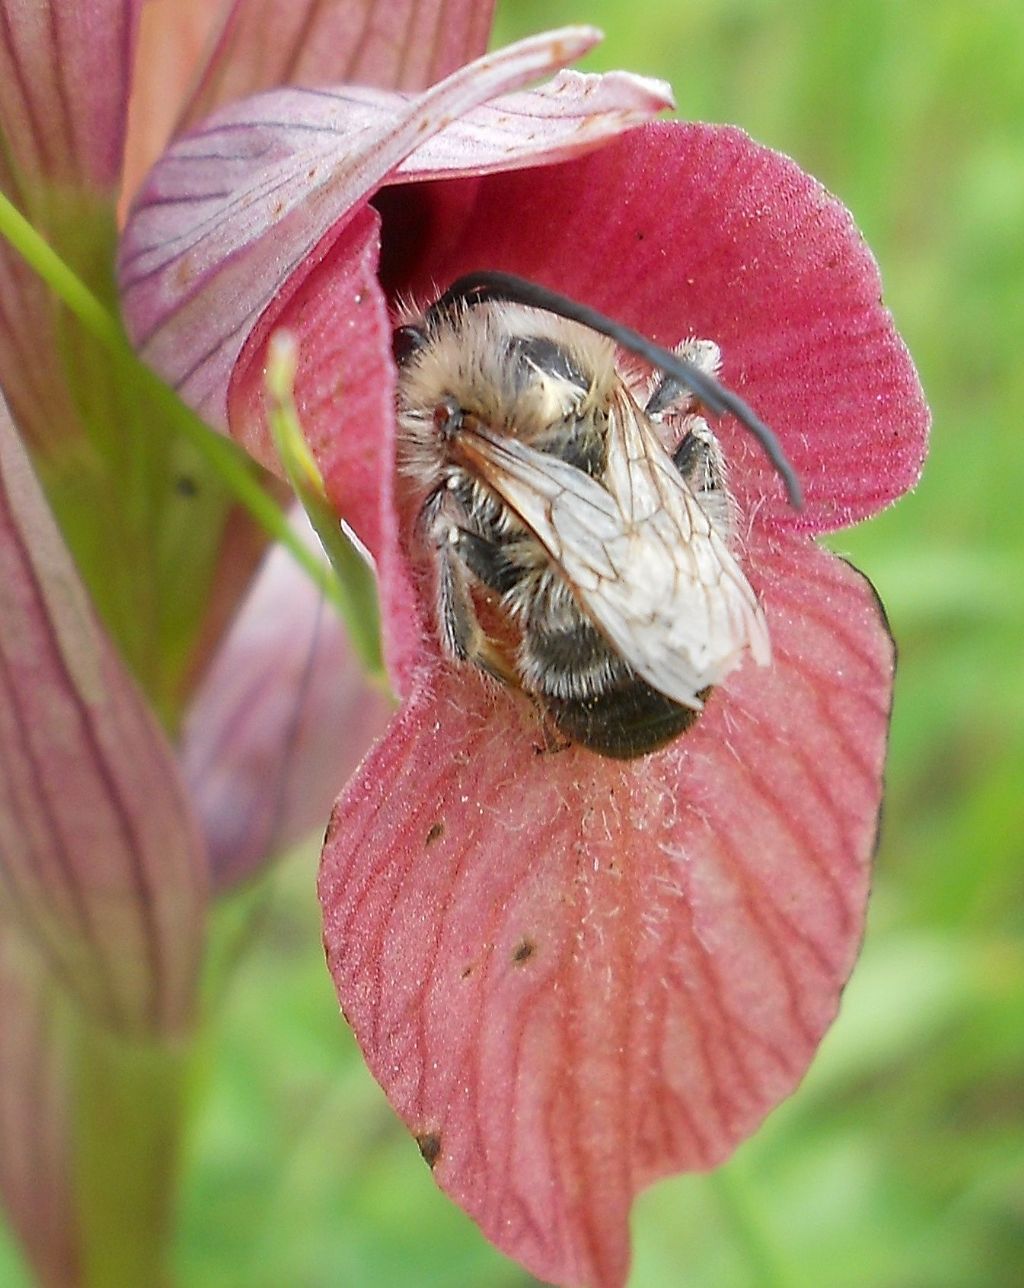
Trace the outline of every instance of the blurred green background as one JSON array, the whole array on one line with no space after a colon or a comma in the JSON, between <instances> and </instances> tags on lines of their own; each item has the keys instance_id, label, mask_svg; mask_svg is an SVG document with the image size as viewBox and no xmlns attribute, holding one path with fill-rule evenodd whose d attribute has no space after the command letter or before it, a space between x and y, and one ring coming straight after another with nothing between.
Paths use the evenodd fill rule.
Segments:
<instances>
[{"instance_id":1,"label":"blurred green background","mask_svg":"<svg viewBox=\"0 0 1024 1288\"><path fill-rule=\"evenodd\" d=\"M596 22L608 36L588 68L627 67L671 80L682 116L739 123L757 138L791 154L851 207L882 265L888 303L916 359L935 414L933 449L921 487L892 511L831 543L870 575L885 601L901 649L884 829L865 949L837 1022L804 1085L718 1175L663 1182L636 1206L634 1288L865 1288L1007 1288L1024 1283L1024 362L1024 6L1017 0L817 0L796 5L778 0L515 1L500 5L496 43L571 20ZM221 911L210 987L211 1025L188 1156L177 1254L186 1288L279 1285L412 1288L509 1288L534 1282L486 1244L469 1221L437 1193L412 1141L398 1127L342 1024L320 951L311 846ZM17 1253L0 1231L0 1285L27 1283Z\"/></svg>"}]
</instances>

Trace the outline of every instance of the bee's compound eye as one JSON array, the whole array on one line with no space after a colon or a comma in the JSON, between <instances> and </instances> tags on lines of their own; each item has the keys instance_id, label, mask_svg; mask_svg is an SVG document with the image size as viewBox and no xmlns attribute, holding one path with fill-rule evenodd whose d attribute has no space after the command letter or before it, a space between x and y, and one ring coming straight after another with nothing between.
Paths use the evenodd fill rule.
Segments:
<instances>
[{"instance_id":1,"label":"bee's compound eye","mask_svg":"<svg viewBox=\"0 0 1024 1288\"><path fill-rule=\"evenodd\" d=\"M427 341L426 332L417 326L406 325L397 328L393 333L392 342L392 351L395 362L401 368L414 354L424 347Z\"/></svg>"},{"instance_id":2,"label":"bee's compound eye","mask_svg":"<svg viewBox=\"0 0 1024 1288\"><path fill-rule=\"evenodd\" d=\"M434 407L433 420L436 430L444 437L449 438L455 435L461 427L463 415L462 409L453 398L445 398Z\"/></svg>"}]
</instances>

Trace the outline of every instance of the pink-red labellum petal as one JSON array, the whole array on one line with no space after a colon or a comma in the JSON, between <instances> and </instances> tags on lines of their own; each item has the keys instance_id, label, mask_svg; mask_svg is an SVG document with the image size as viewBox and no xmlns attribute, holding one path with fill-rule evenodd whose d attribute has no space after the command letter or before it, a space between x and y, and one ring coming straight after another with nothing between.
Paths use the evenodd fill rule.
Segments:
<instances>
[{"instance_id":1,"label":"pink-red labellum petal","mask_svg":"<svg viewBox=\"0 0 1024 1288\"><path fill-rule=\"evenodd\" d=\"M196 122L220 105L278 85L359 84L413 91L424 89L485 52L490 29L494 0L346 0L325 5L322 0L233 0L209 64L187 108L186 121Z\"/></svg>"},{"instance_id":2,"label":"pink-red labellum petal","mask_svg":"<svg viewBox=\"0 0 1024 1288\"><path fill-rule=\"evenodd\" d=\"M8 915L44 957L52 974L103 1020L126 1031L174 1031L189 1017L201 944L206 900L204 854L172 751L98 622L43 499L10 419L0 402L0 889Z\"/></svg>"},{"instance_id":3,"label":"pink-red labellum petal","mask_svg":"<svg viewBox=\"0 0 1024 1288\"><path fill-rule=\"evenodd\" d=\"M746 663L710 701L696 728L660 755L623 766L574 749L550 754L528 703L486 689L474 674L438 667L428 673L339 801L326 841L320 885L328 960L344 1010L371 1066L447 1191L475 1217L488 1237L546 1281L611 1287L623 1284L628 1268L628 1212L636 1191L667 1172L711 1167L722 1160L797 1085L833 1016L859 945L879 806L892 674L893 650L875 596L857 572L799 538L778 538L750 548L750 575L766 606L776 660L768 672Z\"/></svg>"},{"instance_id":4,"label":"pink-red labellum petal","mask_svg":"<svg viewBox=\"0 0 1024 1288\"><path fill-rule=\"evenodd\" d=\"M394 708L381 691L368 685L348 646L340 620L286 550L277 547L268 554L233 625L195 695L183 726L181 757L186 781L205 828L214 885L221 890L252 875L260 866L317 829L322 833L340 782L345 782L375 738L381 734ZM309 542L316 542L304 517L295 521Z\"/></svg>"},{"instance_id":5,"label":"pink-red labellum petal","mask_svg":"<svg viewBox=\"0 0 1024 1288\"><path fill-rule=\"evenodd\" d=\"M592 47L599 35L590 28L569 28L488 54L414 100L392 95L389 110L381 112L387 96L372 90L279 91L220 114L171 149L145 184L122 241L119 270L126 324L143 357L215 425L225 428L227 380L250 330L297 270L308 271L308 257L319 259L368 197L417 149L486 102L557 69ZM605 128L586 128L587 109L578 99L595 94L591 82L565 78L545 92L564 103L569 122L558 131L559 109L542 108L531 137L523 137L521 120L493 115L473 137L491 143L491 157L460 154L464 170L540 161L575 150L563 135L575 132L577 149L595 146L602 137L645 119L667 105L664 88L619 76L619 91L628 94L629 105L600 103L593 116L609 115ZM442 146L438 170L450 164Z\"/></svg>"},{"instance_id":6,"label":"pink-red labellum petal","mask_svg":"<svg viewBox=\"0 0 1024 1288\"><path fill-rule=\"evenodd\" d=\"M424 298L465 271L485 267L513 271L585 301L670 346L691 335L716 340L723 352L723 376L776 431L802 482L808 504L800 514L789 509L780 483L752 439L727 418L720 426L733 487L748 516L757 506L757 522L787 530L832 531L876 512L918 481L926 448L929 414L914 366L882 302L877 265L845 207L789 158L756 143L736 128L672 122L651 124L590 154L549 169L393 192L398 237L406 225L431 229L390 287ZM453 236L445 236L433 209L440 201ZM386 216L382 232L385 250L393 236Z\"/></svg>"}]
</instances>

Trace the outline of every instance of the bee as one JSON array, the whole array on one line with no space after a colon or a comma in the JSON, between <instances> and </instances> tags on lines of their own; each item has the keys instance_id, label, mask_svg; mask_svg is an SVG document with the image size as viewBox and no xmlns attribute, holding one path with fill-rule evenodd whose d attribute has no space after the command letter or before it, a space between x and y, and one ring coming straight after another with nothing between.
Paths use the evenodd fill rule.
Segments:
<instances>
[{"instance_id":1,"label":"bee","mask_svg":"<svg viewBox=\"0 0 1024 1288\"><path fill-rule=\"evenodd\" d=\"M771 432L740 399L716 381L720 352L712 341L686 340L674 354L568 297L507 274L488 272L462 277L421 314L407 317L394 332L400 472L419 504L415 533L434 570L437 630L444 652L529 695L562 737L603 756L629 760L662 748L694 724L710 694L749 653L758 665L769 665L771 653L765 616L735 554L737 516L722 450L702 411L732 411L763 445L799 507L799 484ZM652 367L645 377L636 357Z\"/></svg>"}]
</instances>

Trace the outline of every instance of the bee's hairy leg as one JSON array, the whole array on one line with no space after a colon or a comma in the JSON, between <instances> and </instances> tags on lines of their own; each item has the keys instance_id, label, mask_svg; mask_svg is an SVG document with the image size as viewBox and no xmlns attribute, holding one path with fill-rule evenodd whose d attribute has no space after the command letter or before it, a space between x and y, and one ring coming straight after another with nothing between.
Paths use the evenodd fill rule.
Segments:
<instances>
[{"instance_id":1,"label":"bee's hairy leg","mask_svg":"<svg viewBox=\"0 0 1024 1288\"><path fill-rule=\"evenodd\" d=\"M693 492L716 505L721 497L723 505L727 505L726 474L725 462L717 439L702 415L698 399L682 383L669 376L663 376L653 387L645 407L646 414L680 435L671 454L676 468ZM717 377L721 359L719 346L711 340L689 339L678 345L674 351L678 357L692 364L710 376Z\"/></svg>"},{"instance_id":2,"label":"bee's hairy leg","mask_svg":"<svg viewBox=\"0 0 1024 1288\"><path fill-rule=\"evenodd\" d=\"M466 574L497 594L503 595L514 588L523 576L523 570L510 556L500 543L490 540L464 527L452 527L448 531L449 560L453 551L463 568L454 563L453 579L457 586L460 574L469 611L473 613L472 597L466 584ZM542 741L534 749L537 754L552 754L567 750L572 744L556 726L542 698L537 694L524 690L536 713ZM492 643L476 623L477 636L471 646L478 651L466 657L496 678L515 687L520 687L520 679L511 673L503 659L498 656Z\"/></svg>"},{"instance_id":3,"label":"bee's hairy leg","mask_svg":"<svg viewBox=\"0 0 1024 1288\"><path fill-rule=\"evenodd\" d=\"M696 396L681 382L669 375L664 375L653 386L644 408L649 417L683 416L695 413L699 405ZM710 340L688 339L679 344L673 351L677 357L691 364L709 376L717 377L721 361L719 345Z\"/></svg>"},{"instance_id":4,"label":"bee's hairy leg","mask_svg":"<svg viewBox=\"0 0 1024 1288\"><path fill-rule=\"evenodd\" d=\"M517 686L518 681L500 652L481 626L471 593L472 570L463 562L457 544L451 537L461 530L451 525L443 525L437 535L438 556L437 613L443 646L448 654L457 660L475 665L493 678L505 684Z\"/></svg>"},{"instance_id":5,"label":"bee's hairy leg","mask_svg":"<svg viewBox=\"0 0 1024 1288\"><path fill-rule=\"evenodd\" d=\"M483 537L464 527L455 527L449 531L448 539L458 556L477 580L498 594L502 596L516 585L522 574L500 545Z\"/></svg>"},{"instance_id":6,"label":"bee's hairy leg","mask_svg":"<svg viewBox=\"0 0 1024 1288\"><path fill-rule=\"evenodd\" d=\"M690 417L688 430L672 454L672 458L677 470L694 493L698 495L720 494L725 492L725 468L724 459L718 441L701 416Z\"/></svg>"},{"instance_id":7,"label":"bee's hairy leg","mask_svg":"<svg viewBox=\"0 0 1024 1288\"><path fill-rule=\"evenodd\" d=\"M447 653L458 661L466 662L471 661L476 637L481 631L465 580L451 555L442 546L439 551L437 567L437 618L443 647Z\"/></svg>"}]
</instances>

